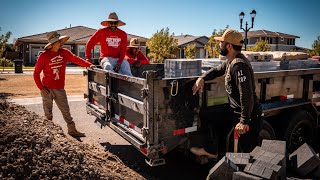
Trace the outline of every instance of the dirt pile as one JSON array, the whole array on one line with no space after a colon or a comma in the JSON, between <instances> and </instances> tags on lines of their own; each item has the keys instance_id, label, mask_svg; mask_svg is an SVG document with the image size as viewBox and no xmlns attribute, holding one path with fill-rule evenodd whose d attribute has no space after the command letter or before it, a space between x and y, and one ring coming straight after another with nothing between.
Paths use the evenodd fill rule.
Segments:
<instances>
[{"instance_id":1,"label":"dirt pile","mask_svg":"<svg viewBox=\"0 0 320 180\"><path fill-rule=\"evenodd\" d=\"M4 100L0 100L0 179L145 179L131 169L126 166L114 155L107 151L95 146L82 143L63 133L62 129L51 121L45 119L32 112L28 111L22 106L8 103Z\"/></svg>"}]
</instances>

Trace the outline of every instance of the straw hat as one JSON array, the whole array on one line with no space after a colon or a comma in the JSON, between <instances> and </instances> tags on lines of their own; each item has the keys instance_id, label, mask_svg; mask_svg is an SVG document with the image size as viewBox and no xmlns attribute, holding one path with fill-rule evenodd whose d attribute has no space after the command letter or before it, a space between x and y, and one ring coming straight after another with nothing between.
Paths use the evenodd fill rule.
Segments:
<instances>
[{"instance_id":1,"label":"straw hat","mask_svg":"<svg viewBox=\"0 0 320 180\"><path fill-rule=\"evenodd\" d=\"M242 46L244 42L243 39L242 35L238 31L230 29L227 29L222 36L223 37L214 37L215 40L226 42L234 45L241 46Z\"/></svg>"},{"instance_id":2,"label":"straw hat","mask_svg":"<svg viewBox=\"0 0 320 180\"><path fill-rule=\"evenodd\" d=\"M140 44L138 38L132 38L130 41L129 46L127 47L139 48L140 46Z\"/></svg>"},{"instance_id":3,"label":"straw hat","mask_svg":"<svg viewBox=\"0 0 320 180\"><path fill-rule=\"evenodd\" d=\"M123 22L124 21L119 20L117 14L115 12L111 12L109 15L108 19L105 20L101 22L101 25L104 26L109 26L108 22L112 21L113 22L118 21L118 26L122 26L127 24Z\"/></svg>"},{"instance_id":4,"label":"straw hat","mask_svg":"<svg viewBox=\"0 0 320 180\"><path fill-rule=\"evenodd\" d=\"M47 33L48 44L44 47L45 51L47 49L53 44L58 41L62 42L60 43L62 44L67 41L70 37L68 36L62 36L55 31Z\"/></svg>"}]
</instances>

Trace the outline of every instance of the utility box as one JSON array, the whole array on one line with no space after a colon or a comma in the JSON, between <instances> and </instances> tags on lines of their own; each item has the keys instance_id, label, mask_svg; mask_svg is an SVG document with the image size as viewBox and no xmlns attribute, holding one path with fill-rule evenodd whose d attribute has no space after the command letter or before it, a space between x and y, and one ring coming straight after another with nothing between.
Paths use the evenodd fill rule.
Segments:
<instances>
[{"instance_id":1,"label":"utility box","mask_svg":"<svg viewBox=\"0 0 320 180\"><path fill-rule=\"evenodd\" d=\"M23 73L23 60L19 59L15 59L14 61L13 59L14 65L15 74L16 73Z\"/></svg>"}]
</instances>

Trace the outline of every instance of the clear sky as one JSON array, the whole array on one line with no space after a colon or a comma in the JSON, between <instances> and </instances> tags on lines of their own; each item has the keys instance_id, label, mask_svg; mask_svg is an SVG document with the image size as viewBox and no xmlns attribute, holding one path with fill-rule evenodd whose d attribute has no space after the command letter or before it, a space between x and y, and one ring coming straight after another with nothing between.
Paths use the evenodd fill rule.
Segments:
<instances>
[{"instance_id":1,"label":"clear sky","mask_svg":"<svg viewBox=\"0 0 320 180\"><path fill-rule=\"evenodd\" d=\"M52 1L46 0L0 0L0 24L1 30L0 34L4 34L8 31L12 31L12 37L8 43L12 43L13 38L17 38L60 29L71 26L85 26L97 29L101 27L100 22L108 17L108 14L113 11L116 12L121 20L128 24L120 28L128 33L149 38L158 30L168 27L171 33L175 33L175 35L188 34L199 36L205 35L209 37L214 29L224 29L228 24L230 28L240 30L239 13L242 11L246 14L244 20L251 24L251 17L249 13L254 9L257 11L253 30L258 30L262 29L290 34L300 36L296 41L296 45L302 47L311 48L312 44L320 34L320 0L210 0L56 0Z\"/></svg>"}]
</instances>

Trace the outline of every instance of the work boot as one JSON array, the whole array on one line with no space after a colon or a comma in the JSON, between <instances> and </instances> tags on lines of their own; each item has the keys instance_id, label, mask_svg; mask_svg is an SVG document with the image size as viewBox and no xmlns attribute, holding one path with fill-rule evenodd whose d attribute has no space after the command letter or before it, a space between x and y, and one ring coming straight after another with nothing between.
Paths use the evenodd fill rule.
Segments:
<instances>
[{"instance_id":1,"label":"work boot","mask_svg":"<svg viewBox=\"0 0 320 180\"><path fill-rule=\"evenodd\" d=\"M68 133L70 136L77 137L85 137L85 134L78 131L75 126L75 124L72 120L72 122L67 124L68 129Z\"/></svg>"},{"instance_id":2,"label":"work boot","mask_svg":"<svg viewBox=\"0 0 320 180\"><path fill-rule=\"evenodd\" d=\"M208 157L213 159L217 159L218 155L217 157L217 154L211 154L207 152L204 148L192 147L190 150L192 153L198 156L208 156Z\"/></svg>"}]
</instances>

